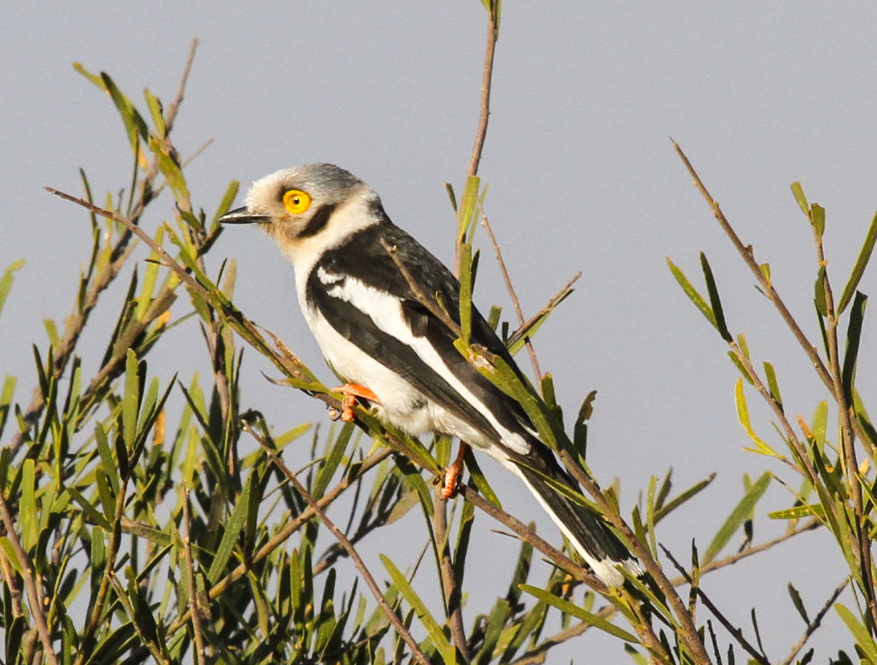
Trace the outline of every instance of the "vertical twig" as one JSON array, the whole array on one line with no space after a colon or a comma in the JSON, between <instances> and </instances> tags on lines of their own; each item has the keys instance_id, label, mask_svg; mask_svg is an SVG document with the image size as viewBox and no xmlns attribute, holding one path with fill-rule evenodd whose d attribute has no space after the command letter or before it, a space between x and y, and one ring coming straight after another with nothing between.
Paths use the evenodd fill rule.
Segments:
<instances>
[{"instance_id":1,"label":"vertical twig","mask_svg":"<svg viewBox=\"0 0 877 665\"><path fill-rule=\"evenodd\" d=\"M829 358L829 366L833 384L833 390L841 423L840 431L842 464L850 487L856 520L854 545L856 550L863 589L865 595L872 632L877 628L877 602L872 565L870 530L865 516L862 491L855 449L855 439L851 414L852 408L848 401L843 382L839 347L837 335L838 319L828 274L826 270L823 274L823 282L826 310L826 334ZM827 264L824 253L821 235L814 229L819 268L824 269Z\"/></svg>"},{"instance_id":2,"label":"vertical twig","mask_svg":"<svg viewBox=\"0 0 877 665\"><path fill-rule=\"evenodd\" d=\"M458 585L450 553L450 541L447 523L447 508L448 502L443 499L441 486L436 487L434 501L434 513L433 517L437 555L441 576L452 639L466 663L471 661L462 613L462 592Z\"/></svg>"},{"instance_id":3,"label":"vertical twig","mask_svg":"<svg viewBox=\"0 0 877 665\"><path fill-rule=\"evenodd\" d=\"M184 558L186 569L186 577L189 588L189 607L195 642L196 664L204 665L206 661L206 650L203 633L202 618L197 599L198 595L194 570L194 564L191 549L190 526L191 519L190 510L190 488L184 487L183 514L184 527L183 546Z\"/></svg>"},{"instance_id":4,"label":"vertical twig","mask_svg":"<svg viewBox=\"0 0 877 665\"><path fill-rule=\"evenodd\" d=\"M490 101L494 56L499 31L498 26L498 9L496 1L492 1L488 13L488 24L482 80L479 124L469 166L468 175L473 176L477 174L480 161L486 137L490 112Z\"/></svg>"}]
</instances>

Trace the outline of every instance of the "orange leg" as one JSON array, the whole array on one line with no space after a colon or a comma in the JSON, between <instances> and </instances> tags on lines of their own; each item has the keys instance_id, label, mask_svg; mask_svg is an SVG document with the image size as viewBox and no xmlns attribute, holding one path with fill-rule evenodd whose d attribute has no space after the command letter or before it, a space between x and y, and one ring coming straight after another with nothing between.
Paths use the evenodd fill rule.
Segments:
<instances>
[{"instance_id":1,"label":"orange leg","mask_svg":"<svg viewBox=\"0 0 877 665\"><path fill-rule=\"evenodd\" d=\"M465 453L469 445L461 441L459 451L455 460L445 471L444 483L441 492L443 498L447 500L456 496L458 486L463 470Z\"/></svg>"},{"instance_id":2,"label":"orange leg","mask_svg":"<svg viewBox=\"0 0 877 665\"><path fill-rule=\"evenodd\" d=\"M332 389L332 391L343 394L342 403L342 412L341 419L345 422L351 422L354 418L354 413L352 408L356 401L356 398L363 398L376 403L380 403L379 399L372 391L365 387L357 384L347 383Z\"/></svg>"}]
</instances>

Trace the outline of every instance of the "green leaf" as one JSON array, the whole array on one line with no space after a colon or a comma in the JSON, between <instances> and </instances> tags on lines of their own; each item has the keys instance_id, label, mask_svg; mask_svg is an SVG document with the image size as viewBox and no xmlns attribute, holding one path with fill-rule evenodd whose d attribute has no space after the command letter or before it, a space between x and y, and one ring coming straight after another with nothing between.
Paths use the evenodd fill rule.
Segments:
<instances>
[{"instance_id":1,"label":"green leaf","mask_svg":"<svg viewBox=\"0 0 877 665\"><path fill-rule=\"evenodd\" d=\"M750 439L755 445L755 449L745 449L750 451L778 458L780 457L771 447L758 437L752 428L749 418L748 409L745 397L742 380L738 378L735 387L735 402L739 422Z\"/></svg>"},{"instance_id":2,"label":"green leaf","mask_svg":"<svg viewBox=\"0 0 877 665\"><path fill-rule=\"evenodd\" d=\"M712 483L716 476L713 472L705 479L698 482L669 501L665 503L659 503L656 510L654 520L655 524L659 523L662 519L668 515L680 506L698 494Z\"/></svg>"},{"instance_id":3,"label":"green leaf","mask_svg":"<svg viewBox=\"0 0 877 665\"><path fill-rule=\"evenodd\" d=\"M380 553L380 558L389 574L394 585L411 606L426 629L430 638L441 656L441 661L447 665L453 664L457 662L455 649L444 633L440 625L428 610L426 606L417 594L406 578L386 555Z\"/></svg>"},{"instance_id":4,"label":"green leaf","mask_svg":"<svg viewBox=\"0 0 877 665\"><path fill-rule=\"evenodd\" d=\"M25 263L24 259L19 259L11 264L4 272L0 280L0 313L2 313L3 307L14 282L14 273L22 268Z\"/></svg>"},{"instance_id":5,"label":"green leaf","mask_svg":"<svg viewBox=\"0 0 877 665\"><path fill-rule=\"evenodd\" d=\"M17 383L17 378L13 376L7 376L3 383L2 390L0 390L0 437L5 427L14 397L15 390ZM5 486L5 480L0 473L0 486ZM0 460L0 467L4 463ZM8 465L5 466L8 470Z\"/></svg>"},{"instance_id":6,"label":"green leaf","mask_svg":"<svg viewBox=\"0 0 877 665\"><path fill-rule=\"evenodd\" d=\"M713 560L721 551L746 520L750 519L755 506L769 486L772 476L766 471L749 489L731 513L714 537L703 556L702 561L705 564Z\"/></svg>"},{"instance_id":7,"label":"green leaf","mask_svg":"<svg viewBox=\"0 0 877 665\"><path fill-rule=\"evenodd\" d=\"M219 224L218 220L229 211L238 193L240 185L239 181L232 181L227 188L220 202L212 221L212 226L216 226Z\"/></svg>"},{"instance_id":8,"label":"green leaf","mask_svg":"<svg viewBox=\"0 0 877 665\"><path fill-rule=\"evenodd\" d=\"M461 204L458 217L457 247L471 241L480 202L479 192L480 180L479 176L469 176L467 179Z\"/></svg>"},{"instance_id":9,"label":"green leaf","mask_svg":"<svg viewBox=\"0 0 877 665\"><path fill-rule=\"evenodd\" d=\"M857 291L850 315L847 333L846 347L843 360L842 373L842 385L847 402L852 404L855 379L857 357L859 349L863 322L868 297Z\"/></svg>"},{"instance_id":10,"label":"green leaf","mask_svg":"<svg viewBox=\"0 0 877 665\"><path fill-rule=\"evenodd\" d=\"M802 599L796 588L790 583L788 583L787 588L789 594L795 608L798 612L805 624L805 625L809 626L810 620Z\"/></svg>"},{"instance_id":11,"label":"green leaf","mask_svg":"<svg viewBox=\"0 0 877 665\"><path fill-rule=\"evenodd\" d=\"M796 201L804 214L810 217L810 207L802 188L800 182L796 181L791 184L791 190Z\"/></svg>"},{"instance_id":12,"label":"green leaf","mask_svg":"<svg viewBox=\"0 0 877 665\"><path fill-rule=\"evenodd\" d=\"M842 313L845 309L856 290L869 261L877 239L877 212L875 215L870 226L858 258L854 266L849 279L845 287L837 307L838 314Z\"/></svg>"},{"instance_id":13,"label":"green leaf","mask_svg":"<svg viewBox=\"0 0 877 665\"><path fill-rule=\"evenodd\" d=\"M465 454L465 459L466 467L470 475L470 481L477 491L489 502L498 508L503 508L498 497L487 480L482 471L476 457L470 447Z\"/></svg>"},{"instance_id":14,"label":"green leaf","mask_svg":"<svg viewBox=\"0 0 877 665\"><path fill-rule=\"evenodd\" d=\"M472 324L472 300L474 281L474 262L472 256L472 246L468 243L463 243L460 247L460 267L461 271L460 278L459 315L460 320L461 336L464 345L468 347L470 343Z\"/></svg>"},{"instance_id":15,"label":"green leaf","mask_svg":"<svg viewBox=\"0 0 877 665\"><path fill-rule=\"evenodd\" d=\"M705 254L701 251L700 258L714 319L714 324L723 339L727 342L731 342L733 338L727 328L720 299L711 268Z\"/></svg>"},{"instance_id":16,"label":"green leaf","mask_svg":"<svg viewBox=\"0 0 877 665\"><path fill-rule=\"evenodd\" d=\"M714 313L706 301L697 291L681 270L668 258L666 258L668 266L677 282L691 301L701 312L711 325L718 330L718 327Z\"/></svg>"},{"instance_id":17,"label":"green leaf","mask_svg":"<svg viewBox=\"0 0 877 665\"><path fill-rule=\"evenodd\" d=\"M102 72L100 76L105 89L110 95L119 113L127 132L132 149L137 152L140 140L146 140L148 136L148 130L146 124L129 99L120 90L108 74Z\"/></svg>"},{"instance_id":18,"label":"green leaf","mask_svg":"<svg viewBox=\"0 0 877 665\"><path fill-rule=\"evenodd\" d=\"M861 649L872 665L877 663L877 646L872 638L868 628L845 606L841 604L836 604L835 608L838 614L844 622L856 640L857 646Z\"/></svg>"},{"instance_id":19,"label":"green leaf","mask_svg":"<svg viewBox=\"0 0 877 665\"><path fill-rule=\"evenodd\" d=\"M247 520L250 508L249 504L252 493L252 487L256 478L256 474L250 474L244 486L237 503L229 516L228 520L225 524L223 535L207 574L207 578L211 584L215 584L222 575L237 543L239 535Z\"/></svg>"},{"instance_id":20,"label":"green leaf","mask_svg":"<svg viewBox=\"0 0 877 665\"><path fill-rule=\"evenodd\" d=\"M810 517L816 517L824 521L825 512L822 504L809 504L805 505L801 505L786 509L768 512L769 519L790 520L795 520Z\"/></svg>"},{"instance_id":21,"label":"green leaf","mask_svg":"<svg viewBox=\"0 0 877 665\"><path fill-rule=\"evenodd\" d=\"M825 209L820 205L815 203L811 205L810 216L814 231L817 237L821 238L823 236L825 225Z\"/></svg>"},{"instance_id":22,"label":"green leaf","mask_svg":"<svg viewBox=\"0 0 877 665\"><path fill-rule=\"evenodd\" d=\"M592 613L588 612L576 605L545 590L531 585L523 584L520 588L538 599L585 623L601 630L613 636L632 643L638 643L638 639L634 635Z\"/></svg>"},{"instance_id":23,"label":"green leaf","mask_svg":"<svg viewBox=\"0 0 877 665\"><path fill-rule=\"evenodd\" d=\"M779 407L782 412L783 409L783 404L774 368L771 363L765 361L763 364L769 392L774 401Z\"/></svg>"},{"instance_id":24,"label":"green leaf","mask_svg":"<svg viewBox=\"0 0 877 665\"><path fill-rule=\"evenodd\" d=\"M816 308L818 312L822 317L826 317L828 314L828 309L826 295L826 270L824 265L819 268L817 279L814 285L814 296Z\"/></svg>"},{"instance_id":25,"label":"green leaf","mask_svg":"<svg viewBox=\"0 0 877 665\"><path fill-rule=\"evenodd\" d=\"M312 496L317 499L322 497L343 458L355 427L353 422L344 425L326 457L317 472L311 491Z\"/></svg>"},{"instance_id":26,"label":"green leaf","mask_svg":"<svg viewBox=\"0 0 877 665\"><path fill-rule=\"evenodd\" d=\"M123 437L127 450L131 451L134 447L140 400L140 386L139 365L136 355L132 349L128 349L126 356L125 385L125 391L122 406L122 416L124 428ZM120 464L124 461L120 459Z\"/></svg>"}]
</instances>

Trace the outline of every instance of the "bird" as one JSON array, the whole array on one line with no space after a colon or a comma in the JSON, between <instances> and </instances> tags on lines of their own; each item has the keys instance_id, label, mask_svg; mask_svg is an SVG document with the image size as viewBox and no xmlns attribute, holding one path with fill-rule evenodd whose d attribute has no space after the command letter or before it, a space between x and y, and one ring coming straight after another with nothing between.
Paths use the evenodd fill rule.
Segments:
<instances>
[{"instance_id":1,"label":"bird","mask_svg":"<svg viewBox=\"0 0 877 665\"><path fill-rule=\"evenodd\" d=\"M379 417L413 436L434 432L454 437L487 454L521 479L600 581L612 588L624 583L623 567L634 576L642 574L640 565L598 514L558 491L547 478L578 493L578 485L539 436L520 404L489 381L458 350L460 282L439 259L389 219L377 192L352 173L331 163L314 163L276 171L254 182L246 194L245 205L225 213L219 220L226 224L255 224L269 234L293 265L298 303L328 365L343 381L345 419L352 418L351 402L364 397ZM473 305L470 341L499 357L524 379L504 343Z\"/></svg>"}]
</instances>

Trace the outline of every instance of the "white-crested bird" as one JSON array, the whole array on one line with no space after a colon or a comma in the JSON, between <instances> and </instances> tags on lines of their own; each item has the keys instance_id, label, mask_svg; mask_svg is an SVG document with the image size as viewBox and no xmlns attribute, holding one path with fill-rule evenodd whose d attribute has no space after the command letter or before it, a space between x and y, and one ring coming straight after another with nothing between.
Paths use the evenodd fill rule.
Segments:
<instances>
[{"instance_id":1,"label":"white-crested bird","mask_svg":"<svg viewBox=\"0 0 877 665\"><path fill-rule=\"evenodd\" d=\"M593 571L607 586L619 586L624 580L619 564L635 575L641 572L639 565L597 514L558 492L545 478L579 491L578 485L558 462L550 448L542 442L520 405L478 372L453 345L458 334L439 313L443 311L458 323L460 284L450 271L418 242L390 221L376 192L353 174L332 164L310 164L276 172L254 182L247 195L246 205L222 216L222 223L255 223L268 233L294 266L297 295L302 312L329 365L344 382L347 399L354 395L369 399L380 417L414 436L433 431L453 436L490 455L520 477ZM473 306L471 339L521 373L501 340Z\"/></svg>"}]
</instances>

